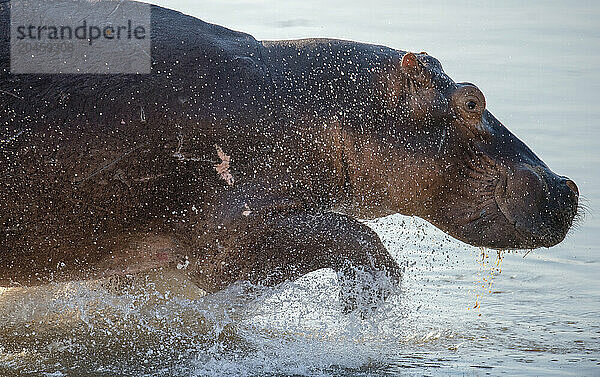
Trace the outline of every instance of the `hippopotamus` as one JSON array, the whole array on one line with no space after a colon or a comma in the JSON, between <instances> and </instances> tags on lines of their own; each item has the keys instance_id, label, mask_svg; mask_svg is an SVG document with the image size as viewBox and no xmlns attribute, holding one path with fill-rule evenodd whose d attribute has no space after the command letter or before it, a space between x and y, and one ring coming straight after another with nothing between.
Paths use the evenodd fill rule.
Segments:
<instances>
[{"instance_id":1,"label":"hippopotamus","mask_svg":"<svg viewBox=\"0 0 600 377\"><path fill-rule=\"evenodd\" d=\"M402 270L373 230L362 221L394 214L417 216L466 244L495 249L531 249L554 246L564 239L578 211L578 188L572 180L554 173L488 110L484 94L472 83L452 81L435 57L382 46L335 39L308 39L288 41L259 41L247 34L208 23L175 11L152 5L152 66L150 74L76 75L10 74L9 25L10 1L1 0L0 11L0 287L29 286L64 281L94 279L161 269L179 270L206 292L216 292L239 280L270 286L328 267L340 276L343 306L351 311L364 296L369 303L386 294L363 281L387 280L392 287L400 282Z\"/></svg>"}]
</instances>

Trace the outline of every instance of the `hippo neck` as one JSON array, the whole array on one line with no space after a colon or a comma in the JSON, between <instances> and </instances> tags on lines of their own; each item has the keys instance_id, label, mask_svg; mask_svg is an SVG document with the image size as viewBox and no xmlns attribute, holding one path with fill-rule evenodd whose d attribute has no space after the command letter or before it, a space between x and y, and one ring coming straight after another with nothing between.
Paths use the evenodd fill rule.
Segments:
<instances>
[{"instance_id":1,"label":"hippo neck","mask_svg":"<svg viewBox=\"0 0 600 377\"><path fill-rule=\"evenodd\" d=\"M364 201L355 199L360 194L353 191L351 166L356 165L352 160L356 141L349 130L369 130L377 120L373 118L376 106L373 94L373 72L400 52L386 47L336 40L310 40L261 42L265 48L261 58L268 69L274 89L272 112L266 116L273 116L272 127L277 130L273 140L286 139L286 146L281 150L291 152L283 158L291 170L289 183L302 182L302 186L309 184L313 197L309 199L331 209L363 217L378 217L392 213L385 205L364 208Z\"/></svg>"}]
</instances>

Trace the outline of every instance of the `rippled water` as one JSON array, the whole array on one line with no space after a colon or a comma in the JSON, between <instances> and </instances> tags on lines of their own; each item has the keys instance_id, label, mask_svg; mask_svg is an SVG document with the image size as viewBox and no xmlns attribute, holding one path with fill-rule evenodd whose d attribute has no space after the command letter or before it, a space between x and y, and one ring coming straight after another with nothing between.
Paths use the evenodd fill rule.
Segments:
<instances>
[{"instance_id":1,"label":"rippled water","mask_svg":"<svg viewBox=\"0 0 600 377\"><path fill-rule=\"evenodd\" d=\"M250 33L260 39L272 39L323 36L366 41L414 51L426 51L441 60L447 73L456 80L476 83L486 95L490 111L528 144L555 171L576 180L591 209L585 220L557 247L535 251L524 258L522 253L499 256L457 242L421 220L397 216L371 222L398 261L407 266L402 287L380 310L367 320L341 314L337 298L337 281L331 271L320 271L272 290L240 285L208 297L180 276L156 274L98 282L73 283L30 289L0 290L0 375L79 376L149 375L170 376L274 376L291 375L354 376L407 375L600 375L600 253L599 188L600 138L599 119L600 7L593 2L546 1L542 2L504 1L482 5L475 1L430 2L382 1L296 1L164 0L155 2L198 17Z\"/></svg>"}]
</instances>

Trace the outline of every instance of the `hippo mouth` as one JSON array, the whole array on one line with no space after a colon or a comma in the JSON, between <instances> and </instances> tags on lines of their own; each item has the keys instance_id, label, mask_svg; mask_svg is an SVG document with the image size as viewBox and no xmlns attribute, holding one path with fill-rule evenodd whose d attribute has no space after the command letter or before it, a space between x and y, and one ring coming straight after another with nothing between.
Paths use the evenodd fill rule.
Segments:
<instances>
[{"instance_id":1,"label":"hippo mouth","mask_svg":"<svg viewBox=\"0 0 600 377\"><path fill-rule=\"evenodd\" d=\"M506 202L498 192L501 191L502 183L499 183L494 198L497 207L499 212L507 223L511 226L514 232L517 242L508 248L523 249L533 249L541 247L551 247L561 242L566 235L566 231L564 234L556 234L550 227L546 226L535 230L519 221L509 209Z\"/></svg>"},{"instance_id":2,"label":"hippo mouth","mask_svg":"<svg viewBox=\"0 0 600 377\"><path fill-rule=\"evenodd\" d=\"M552 247L563 241L572 226L574 219L577 215L578 203L577 197L571 197L571 202L559 208L553 208L552 191L547 182L539 177L540 187L530 192L525 192L519 197L510 194L510 186L509 179L506 174L501 174L495 181L495 189L482 199L482 203L489 203L484 209L473 212L464 228L466 237L461 237L465 242L478 246L489 247L495 249L534 249L542 247Z\"/></svg>"}]
</instances>

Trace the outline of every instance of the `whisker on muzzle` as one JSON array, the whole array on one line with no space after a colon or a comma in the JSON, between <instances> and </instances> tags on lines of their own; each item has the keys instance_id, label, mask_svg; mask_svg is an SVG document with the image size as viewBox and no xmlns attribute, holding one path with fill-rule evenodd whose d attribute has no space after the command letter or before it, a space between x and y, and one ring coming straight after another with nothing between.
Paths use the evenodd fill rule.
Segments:
<instances>
[{"instance_id":1,"label":"whisker on muzzle","mask_svg":"<svg viewBox=\"0 0 600 377\"><path fill-rule=\"evenodd\" d=\"M582 224L585 220L587 216L593 216L593 212L589 205L588 206L589 201L586 197L580 196L575 215L572 224L572 228L578 229Z\"/></svg>"}]
</instances>

